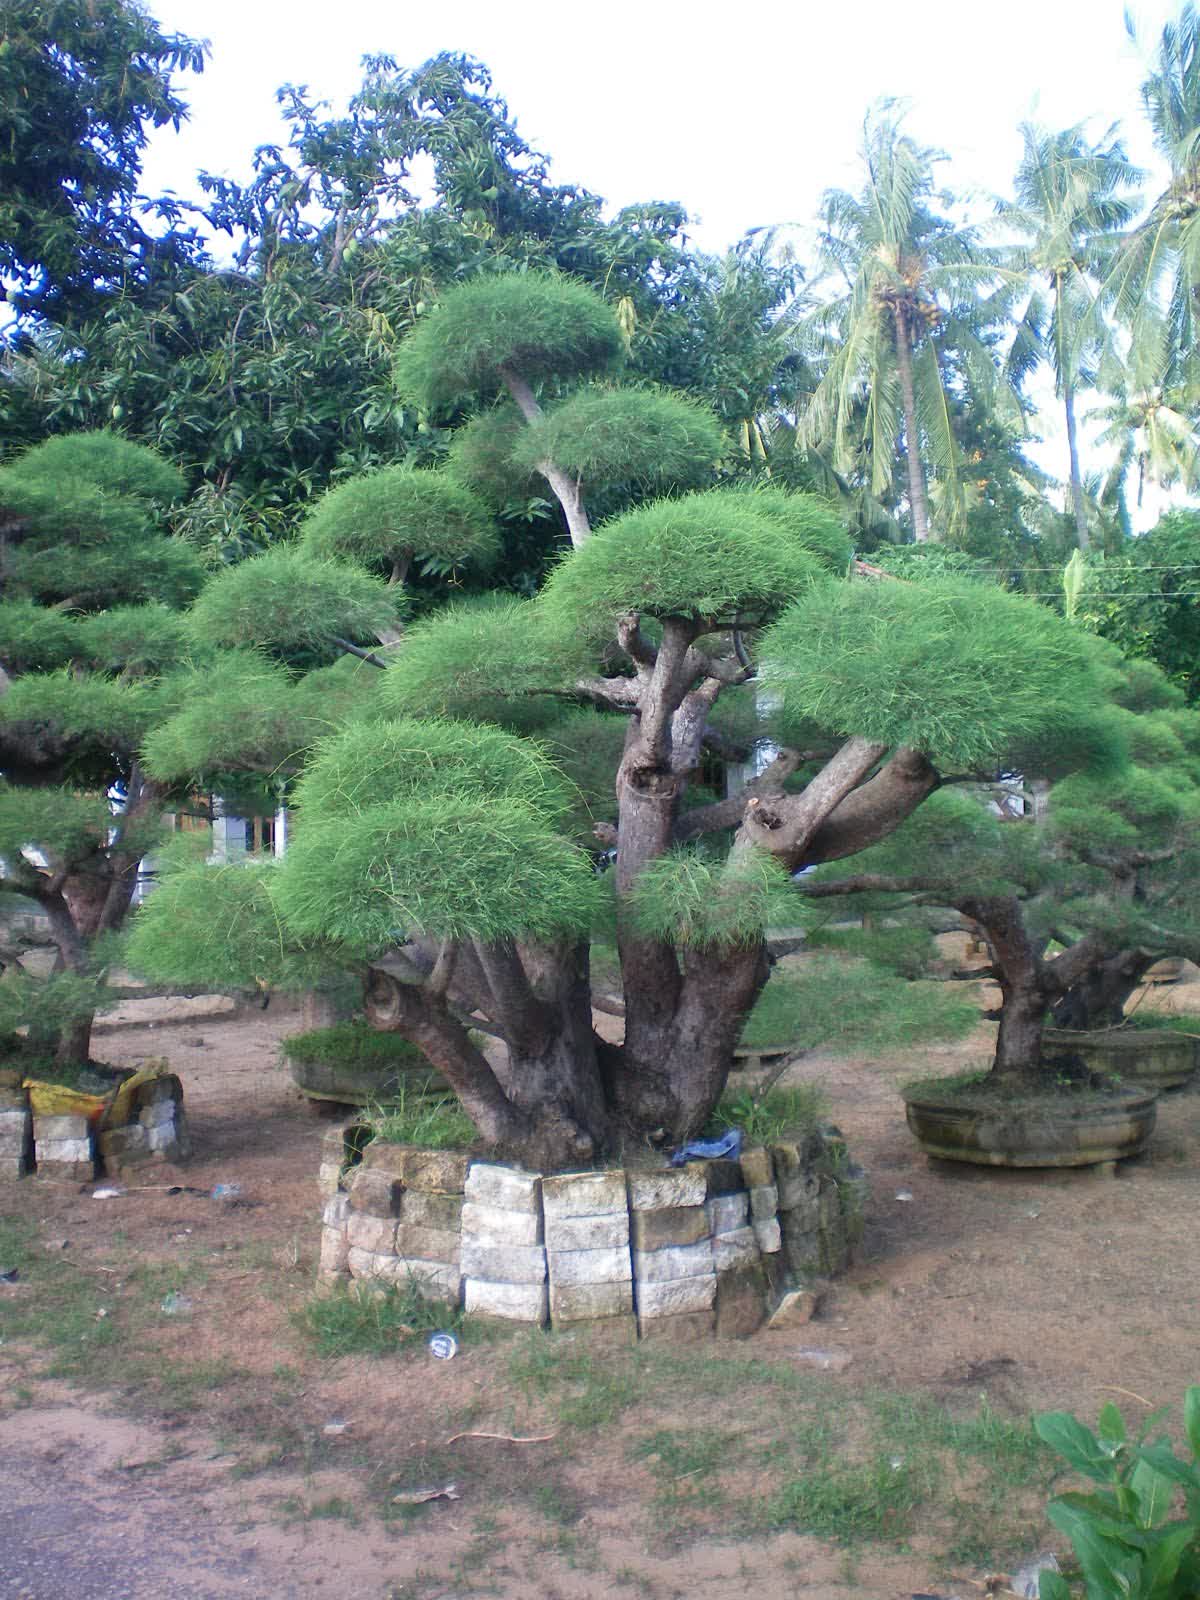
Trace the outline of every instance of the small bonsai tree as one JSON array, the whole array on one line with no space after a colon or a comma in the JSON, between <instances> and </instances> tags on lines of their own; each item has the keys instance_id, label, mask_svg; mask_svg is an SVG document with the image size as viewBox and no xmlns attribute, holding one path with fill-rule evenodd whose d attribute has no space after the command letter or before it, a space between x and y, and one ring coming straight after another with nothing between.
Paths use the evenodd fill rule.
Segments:
<instances>
[{"instance_id":1,"label":"small bonsai tree","mask_svg":"<svg viewBox=\"0 0 1200 1600\"><path fill-rule=\"evenodd\" d=\"M876 913L902 917L913 903L953 907L988 943L992 976L1001 988L1000 1024L992 1072L998 1078L1035 1081L1052 1077L1056 1067L1041 1068L1042 1036L1048 1021L1076 1030L1112 1026L1121 1020L1126 1002L1151 965L1167 954L1200 955L1200 924L1195 911L1200 852L1200 716L1184 707L1182 694L1150 663L1129 663L1114 681L1110 725L1128 752L1128 764L1114 770L1075 773L1051 788L1042 816L988 808L978 796L944 791L881 845L859 857L849 873L827 867L800 886L810 900L849 895Z\"/></svg>"},{"instance_id":2,"label":"small bonsai tree","mask_svg":"<svg viewBox=\"0 0 1200 1600\"><path fill-rule=\"evenodd\" d=\"M692 403L588 381L610 380L622 346L616 317L592 291L559 278L514 274L450 290L400 351L401 384L433 416L485 415L507 393L530 431L507 426L489 435L491 467L539 472L560 502L571 545L532 602L509 598L451 605L410 627L362 709L313 748L295 785L296 837L283 866L240 879L195 867L176 875L148 901L133 935L136 958L157 975L203 981L241 965L245 981L269 978L299 953L363 971L371 1020L413 1039L444 1074L486 1141L526 1162L553 1165L591 1159L626 1135L680 1142L703 1127L723 1089L743 1022L768 978L767 924L794 918L794 871L856 854L891 834L955 773L989 778L1016 765L1063 772L1110 742L1096 642L1036 605L981 585L872 583L852 577L851 548L825 502L775 489L707 488L637 503L592 530L583 493L588 472L628 485L647 480L660 440L671 440L673 483L684 479L689 438L693 475L710 471L721 442ZM231 721L198 684L195 701L144 744L145 765L164 782L235 767L260 771L302 745L281 721L273 747ZM253 606L264 557L214 581L196 606L213 638L244 646L278 608ZM609 1044L593 1030L588 949L594 936L617 946L624 1006L624 1042ZM741 754L769 734L781 747L765 772L725 794L704 789L714 757ZM385 563L392 553L338 545L338 554ZM596 871L597 842L616 855L611 872ZM496 1050L477 1048L473 1028L495 1035Z\"/></svg>"}]
</instances>

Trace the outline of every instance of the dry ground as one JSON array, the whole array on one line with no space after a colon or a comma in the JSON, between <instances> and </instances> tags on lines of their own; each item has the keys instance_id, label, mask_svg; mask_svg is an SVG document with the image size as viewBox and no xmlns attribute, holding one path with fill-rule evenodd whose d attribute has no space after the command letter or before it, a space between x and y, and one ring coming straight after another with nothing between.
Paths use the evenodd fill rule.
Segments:
<instances>
[{"instance_id":1,"label":"dry ground","mask_svg":"<svg viewBox=\"0 0 1200 1600\"><path fill-rule=\"evenodd\" d=\"M0 1191L0 1230L33 1232L16 1286L0 1287L0 1553L0 1595L27 1600L212 1600L235 1593L285 1598L352 1593L366 1600L468 1595L701 1597L747 1586L764 1600L979 1594L989 1566L1010 1569L1050 1539L1042 1514L1049 1473L1028 1451L1027 1415L1062 1406L1090 1418L1114 1396L1131 1416L1178 1400L1200 1371L1194 1255L1200 1186L1200 1091L1166 1097L1150 1152L1112 1178L931 1168L910 1143L895 1086L908 1077L986 1058L989 1027L962 1046L869 1060L810 1058L794 1071L827 1085L833 1115L874 1180L863 1258L807 1328L707 1348L614 1350L542 1335L465 1332L457 1360L435 1362L419 1340L386 1355L321 1359L293 1320L311 1298L318 1229L315 1175L325 1121L300 1103L275 1051L298 1017L274 1006L266 1012L126 1028L103 1037L101 1055L125 1064L164 1054L182 1076L198 1154L176 1178L201 1193L137 1189L109 1201L35 1178ZM413 1509L393 1504L395 1492L455 1483L460 1497ZM1156 991L1147 1003L1200 1013L1200 983ZM555 1435L528 1445L452 1434ZM235 1206L208 1198L217 1182L242 1186ZM804 1352L817 1348L835 1359L824 1371ZM818 1540L805 1525L847 1536Z\"/></svg>"}]
</instances>

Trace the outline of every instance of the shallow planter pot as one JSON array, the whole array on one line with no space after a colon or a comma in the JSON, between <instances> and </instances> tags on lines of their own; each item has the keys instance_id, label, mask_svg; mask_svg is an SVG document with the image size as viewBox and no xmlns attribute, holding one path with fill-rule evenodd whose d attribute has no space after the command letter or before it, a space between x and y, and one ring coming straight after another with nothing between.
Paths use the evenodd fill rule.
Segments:
<instances>
[{"instance_id":1,"label":"shallow planter pot","mask_svg":"<svg viewBox=\"0 0 1200 1600\"><path fill-rule=\"evenodd\" d=\"M351 1059L336 1061L293 1061L288 1059L293 1081L308 1099L352 1105L385 1102L396 1097L402 1086L409 1097L428 1091L440 1094L447 1092L445 1082L429 1063L406 1067L399 1065L366 1065Z\"/></svg>"},{"instance_id":2,"label":"shallow planter pot","mask_svg":"<svg viewBox=\"0 0 1200 1600\"><path fill-rule=\"evenodd\" d=\"M1115 1091L1111 1098L1047 1096L1044 1101L1032 1095L1006 1103L994 1099L972 1103L963 1093L940 1095L933 1085L905 1098L908 1124L925 1154L945 1160L1015 1168L1077 1167L1111 1163L1140 1153L1149 1138L1156 1121L1156 1094L1143 1090Z\"/></svg>"},{"instance_id":3,"label":"shallow planter pot","mask_svg":"<svg viewBox=\"0 0 1200 1600\"><path fill-rule=\"evenodd\" d=\"M776 1043L762 1046L740 1046L734 1049L732 1071L754 1070L777 1064L786 1057L798 1054L802 1048L800 1044Z\"/></svg>"},{"instance_id":4,"label":"shallow planter pot","mask_svg":"<svg viewBox=\"0 0 1200 1600\"><path fill-rule=\"evenodd\" d=\"M1177 1087L1190 1079L1195 1071L1200 1041L1178 1031L1123 1028L1088 1033L1057 1029L1047 1029L1043 1038L1042 1060L1050 1063L1063 1058L1078 1058L1094 1071L1116 1076L1129 1085L1161 1090Z\"/></svg>"}]
</instances>

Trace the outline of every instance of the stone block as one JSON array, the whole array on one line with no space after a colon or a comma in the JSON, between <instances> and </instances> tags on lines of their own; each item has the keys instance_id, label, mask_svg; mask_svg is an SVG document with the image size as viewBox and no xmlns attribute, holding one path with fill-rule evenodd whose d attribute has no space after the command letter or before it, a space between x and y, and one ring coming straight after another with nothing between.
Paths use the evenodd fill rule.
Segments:
<instances>
[{"instance_id":1,"label":"stone block","mask_svg":"<svg viewBox=\"0 0 1200 1600\"><path fill-rule=\"evenodd\" d=\"M397 1257L393 1269L389 1269L388 1274L398 1287L410 1286L418 1290L425 1299L445 1300L456 1306L460 1303L462 1292L462 1275L457 1262L438 1262L410 1257L404 1258Z\"/></svg>"},{"instance_id":2,"label":"stone block","mask_svg":"<svg viewBox=\"0 0 1200 1600\"><path fill-rule=\"evenodd\" d=\"M752 1224L759 1250L764 1254L773 1254L782 1250L782 1232L777 1216L766 1219L755 1219Z\"/></svg>"},{"instance_id":3,"label":"stone block","mask_svg":"<svg viewBox=\"0 0 1200 1600\"><path fill-rule=\"evenodd\" d=\"M183 1153L181 1149L177 1130L173 1124L167 1124L146 1129L147 1145L150 1152L161 1153L169 1160L181 1158Z\"/></svg>"},{"instance_id":4,"label":"stone block","mask_svg":"<svg viewBox=\"0 0 1200 1600\"><path fill-rule=\"evenodd\" d=\"M586 1251L625 1248L627 1258L630 1235L629 1214L623 1210L595 1216L550 1218L545 1225L545 1241L548 1248L560 1251Z\"/></svg>"},{"instance_id":5,"label":"stone block","mask_svg":"<svg viewBox=\"0 0 1200 1600\"><path fill-rule=\"evenodd\" d=\"M395 1251L398 1256L405 1259L459 1264L460 1256L460 1244L461 1236L458 1231L422 1227L401 1220L395 1232Z\"/></svg>"},{"instance_id":6,"label":"stone block","mask_svg":"<svg viewBox=\"0 0 1200 1600\"><path fill-rule=\"evenodd\" d=\"M727 1193L709 1199L705 1205L710 1231L714 1235L730 1233L747 1225L750 1217L750 1207L749 1194L744 1190Z\"/></svg>"},{"instance_id":7,"label":"stone block","mask_svg":"<svg viewBox=\"0 0 1200 1600\"><path fill-rule=\"evenodd\" d=\"M750 1225L712 1237L712 1253L714 1265L718 1273L749 1263L757 1263L760 1253L755 1234Z\"/></svg>"},{"instance_id":8,"label":"stone block","mask_svg":"<svg viewBox=\"0 0 1200 1600\"><path fill-rule=\"evenodd\" d=\"M817 1229L806 1230L789 1226L786 1213L782 1220L783 1255L790 1272L802 1274L811 1273L819 1268L821 1256L821 1236Z\"/></svg>"},{"instance_id":9,"label":"stone block","mask_svg":"<svg viewBox=\"0 0 1200 1600\"><path fill-rule=\"evenodd\" d=\"M320 1278L327 1281L348 1277L349 1242L344 1227L322 1227L318 1274Z\"/></svg>"},{"instance_id":10,"label":"stone block","mask_svg":"<svg viewBox=\"0 0 1200 1600\"><path fill-rule=\"evenodd\" d=\"M706 1197L710 1200L720 1196L742 1190L746 1187L738 1158L708 1158L697 1164L703 1166L705 1175Z\"/></svg>"},{"instance_id":11,"label":"stone block","mask_svg":"<svg viewBox=\"0 0 1200 1600\"><path fill-rule=\"evenodd\" d=\"M819 1178L816 1169L823 1148L819 1141L813 1136L802 1141L775 1144L770 1147L773 1158L776 1184L779 1192L781 1209L790 1209L816 1198L819 1188Z\"/></svg>"},{"instance_id":12,"label":"stone block","mask_svg":"<svg viewBox=\"0 0 1200 1600\"><path fill-rule=\"evenodd\" d=\"M464 1190L467 1200L473 1203L505 1210L527 1213L538 1213L541 1207L541 1176L513 1167L476 1161L471 1166L466 1178Z\"/></svg>"},{"instance_id":13,"label":"stone block","mask_svg":"<svg viewBox=\"0 0 1200 1600\"><path fill-rule=\"evenodd\" d=\"M0 1157L10 1157L26 1154L32 1135L32 1119L27 1107L22 1106L0 1109Z\"/></svg>"},{"instance_id":14,"label":"stone block","mask_svg":"<svg viewBox=\"0 0 1200 1600\"><path fill-rule=\"evenodd\" d=\"M181 1102L183 1098L182 1082L177 1074L163 1074L158 1077L145 1082L134 1091L135 1101L139 1109L149 1106L166 1102Z\"/></svg>"},{"instance_id":15,"label":"stone block","mask_svg":"<svg viewBox=\"0 0 1200 1600\"><path fill-rule=\"evenodd\" d=\"M541 1246L487 1245L465 1234L462 1238L461 1263L464 1276L481 1279L491 1283L506 1283L523 1286L544 1284L547 1272L545 1251Z\"/></svg>"},{"instance_id":16,"label":"stone block","mask_svg":"<svg viewBox=\"0 0 1200 1600\"><path fill-rule=\"evenodd\" d=\"M769 1150L762 1146L753 1146L742 1149L739 1162L745 1186L750 1190L756 1188L774 1184L775 1180L773 1159Z\"/></svg>"},{"instance_id":17,"label":"stone block","mask_svg":"<svg viewBox=\"0 0 1200 1600\"><path fill-rule=\"evenodd\" d=\"M401 1212L403 1189L400 1181L387 1172L367 1167L364 1162L355 1172L348 1187L350 1208L354 1211L380 1217L398 1218Z\"/></svg>"},{"instance_id":18,"label":"stone block","mask_svg":"<svg viewBox=\"0 0 1200 1600\"><path fill-rule=\"evenodd\" d=\"M366 1252L385 1255L395 1255L396 1223L394 1219L377 1216L358 1211L351 1211L345 1225L347 1238L351 1247Z\"/></svg>"},{"instance_id":19,"label":"stone block","mask_svg":"<svg viewBox=\"0 0 1200 1600\"><path fill-rule=\"evenodd\" d=\"M178 1151L178 1159L183 1160L190 1158L193 1148L189 1123L182 1101L176 1108L175 1127L175 1134Z\"/></svg>"},{"instance_id":20,"label":"stone block","mask_svg":"<svg viewBox=\"0 0 1200 1600\"><path fill-rule=\"evenodd\" d=\"M339 1192L341 1185L341 1164L336 1162L322 1161L318 1171L318 1192L322 1199L327 1199Z\"/></svg>"},{"instance_id":21,"label":"stone block","mask_svg":"<svg viewBox=\"0 0 1200 1600\"><path fill-rule=\"evenodd\" d=\"M405 1187L437 1193L463 1194L471 1159L465 1152L410 1149L404 1170Z\"/></svg>"},{"instance_id":22,"label":"stone block","mask_svg":"<svg viewBox=\"0 0 1200 1600\"><path fill-rule=\"evenodd\" d=\"M467 1200L461 1211L461 1231L464 1236L470 1236L487 1245L536 1245L542 1243L542 1220L540 1212L525 1212L501 1209ZM409 1198L416 1198L410 1194L405 1201L406 1213Z\"/></svg>"},{"instance_id":23,"label":"stone block","mask_svg":"<svg viewBox=\"0 0 1200 1600\"><path fill-rule=\"evenodd\" d=\"M387 1142L373 1140L364 1150L358 1170L369 1170L387 1175L402 1184L411 1151L410 1147ZM344 1135L340 1135L340 1145L344 1150Z\"/></svg>"},{"instance_id":24,"label":"stone block","mask_svg":"<svg viewBox=\"0 0 1200 1600\"><path fill-rule=\"evenodd\" d=\"M87 1140L90 1136L90 1129L87 1117L70 1115L40 1116L34 1115L34 1135L37 1142L50 1141L72 1141Z\"/></svg>"},{"instance_id":25,"label":"stone block","mask_svg":"<svg viewBox=\"0 0 1200 1600\"><path fill-rule=\"evenodd\" d=\"M6 1183L16 1181L26 1176L29 1170L28 1158L24 1155L14 1156L6 1156L0 1155L0 1182Z\"/></svg>"},{"instance_id":26,"label":"stone block","mask_svg":"<svg viewBox=\"0 0 1200 1600\"><path fill-rule=\"evenodd\" d=\"M664 1281L635 1280L635 1303L640 1321L650 1317L675 1315L687 1312L709 1310L715 1305L716 1285L716 1274Z\"/></svg>"},{"instance_id":27,"label":"stone block","mask_svg":"<svg viewBox=\"0 0 1200 1600\"><path fill-rule=\"evenodd\" d=\"M447 1194L411 1189L403 1191L401 1206L401 1215L405 1224L412 1224L423 1227L457 1233L461 1230L464 1203L462 1197L456 1194Z\"/></svg>"},{"instance_id":28,"label":"stone block","mask_svg":"<svg viewBox=\"0 0 1200 1600\"><path fill-rule=\"evenodd\" d=\"M625 1175L621 1169L600 1172L570 1174L544 1178L543 1183L543 1207L546 1220L620 1213L627 1210Z\"/></svg>"},{"instance_id":29,"label":"stone block","mask_svg":"<svg viewBox=\"0 0 1200 1600\"><path fill-rule=\"evenodd\" d=\"M92 1182L95 1177L95 1163L91 1160L74 1161L53 1159L43 1160L39 1158L37 1162L37 1175L49 1181L58 1182L83 1184Z\"/></svg>"},{"instance_id":30,"label":"stone block","mask_svg":"<svg viewBox=\"0 0 1200 1600\"><path fill-rule=\"evenodd\" d=\"M632 1277L631 1257L628 1245L605 1249L588 1249L573 1251L547 1250L550 1282L568 1286L630 1281Z\"/></svg>"},{"instance_id":31,"label":"stone block","mask_svg":"<svg viewBox=\"0 0 1200 1600\"><path fill-rule=\"evenodd\" d=\"M343 1192L339 1192L329 1197L323 1209L322 1216L323 1225L327 1227L345 1227L351 1214L349 1204L349 1197Z\"/></svg>"},{"instance_id":32,"label":"stone block","mask_svg":"<svg viewBox=\"0 0 1200 1600\"><path fill-rule=\"evenodd\" d=\"M551 1324L557 1331L568 1332L573 1336L583 1336L590 1348L617 1348L633 1346L638 1343L638 1330L636 1317L632 1311L625 1314L598 1317L593 1319L568 1319L556 1321L551 1309Z\"/></svg>"},{"instance_id":33,"label":"stone block","mask_svg":"<svg viewBox=\"0 0 1200 1600\"><path fill-rule=\"evenodd\" d=\"M44 1162L75 1163L91 1161L93 1157L93 1147L89 1137L75 1138L41 1138L36 1141L37 1157L40 1166Z\"/></svg>"},{"instance_id":34,"label":"stone block","mask_svg":"<svg viewBox=\"0 0 1200 1600\"><path fill-rule=\"evenodd\" d=\"M866 1208L870 1198L870 1180L864 1169L856 1164L849 1164L838 1180L844 1228L848 1247L852 1253L862 1241L865 1225Z\"/></svg>"},{"instance_id":35,"label":"stone block","mask_svg":"<svg viewBox=\"0 0 1200 1600\"><path fill-rule=\"evenodd\" d=\"M549 1304L547 1285L530 1285L490 1281L467 1277L465 1284L465 1309L468 1315L542 1324L547 1320Z\"/></svg>"},{"instance_id":36,"label":"stone block","mask_svg":"<svg viewBox=\"0 0 1200 1600\"><path fill-rule=\"evenodd\" d=\"M633 1211L660 1210L668 1208L702 1206L707 1196L707 1181L703 1163L696 1162L677 1168L670 1168L653 1171L630 1171L628 1175L629 1205Z\"/></svg>"},{"instance_id":37,"label":"stone block","mask_svg":"<svg viewBox=\"0 0 1200 1600\"><path fill-rule=\"evenodd\" d=\"M666 1344L673 1346L701 1343L712 1338L714 1331L714 1312L710 1309L661 1315L639 1316L637 1325L639 1336L644 1342Z\"/></svg>"},{"instance_id":38,"label":"stone block","mask_svg":"<svg viewBox=\"0 0 1200 1600\"><path fill-rule=\"evenodd\" d=\"M149 1131L137 1123L100 1132L97 1138L97 1150L106 1168L113 1165L132 1164L150 1153Z\"/></svg>"},{"instance_id":39,"label":"stone block","mask_svg":"<svg viewBox=\"0 0 1200 1600\"><path fill-rule=\"evenodd\" d=\"M144 1107L138 1113L137 1122L146 1129L163 1126L173 1126L176 1113L176 1104L172 1099L154 1103Z\"/></svg>"},{"instance_id":40,"label":"stone block","mask_svg":"<svg viewBox=\"0 0 1200 1600\"><path fill-rule=\"evenodd\" d=\"M650 1252L638 1251L633 1252L634 1276L639 1282L653 1283L709 1275L715 1270L710 1240L706 1239L699 1244L686 1246L671 1246Z\"/></svg>"},{"instance_id":41,"label":"stone block","mask_svg":"<svg viewBox=\"0 0 1200 1600\"><path fill-rule=\"evenodd\" d=\"M778 1191L774 1183L752 1187L748 1192L752 1221L764 1221L777 1219L779 1205Z\"/></svg>"},{"instance_id":42,"label":"stone block","mask_svg":"<svg viewBox=\"0 0 1200 1600\"><path fill-rule=\"evenodd\" d=\"M785 1330L805 1325L812 1319L819 1307L824 1285L814 1284L788 1290L783 1295L767 1320L767 1327L770 1331Z\"/></svg>"},{"instance_id":43,"label":"stone block","mask_svg":"<svg viewBox=\"0 0 1200 1600\"><path fill-rule=\"evenodd\" d=\"M631 1279L622 1282L590 1283L567 1285L551 1282L549 1294L549 1311L555 1326L604 1318L633 1315L633 1287Z\"/></svg>"},{"instance_id":44,"label":"stone block","mask_svg":"<svg viewBox=\"0 0 1200 1600\"><path fill-rule=\"evenodd\" d=\"M350 1244L347 1253L347 1268L355 1278L370 1280L394 1275L397 1258L392 1253L381 1254Z\"/></svg>"},{"instance_id":45,"label":"stone block","mask_svg":"<svg viewBox=\"0 0 1200 1600\"><path fill-rule=\"evenodd\" d=\"M707 1238L710 1231L705 1205L695 1205L632 1212L632 1236L634 1247L639 1251L652 1251L668 1246L684 1246L698 1243Z\"/></svg>"},{"instance_id":46,"label":"stone block","mask_svg":"<svg viewBox=\"0 0 1200 1600\"><path fill-rule=\"evenodd\" d=\"M757 1257L752 1261L747 1261L718 1274L716 1296L716 1333L720 1338L746 1338L757 1332L766 1319L769 1293L767 1277Z\"/></svg>"}]
</instances>

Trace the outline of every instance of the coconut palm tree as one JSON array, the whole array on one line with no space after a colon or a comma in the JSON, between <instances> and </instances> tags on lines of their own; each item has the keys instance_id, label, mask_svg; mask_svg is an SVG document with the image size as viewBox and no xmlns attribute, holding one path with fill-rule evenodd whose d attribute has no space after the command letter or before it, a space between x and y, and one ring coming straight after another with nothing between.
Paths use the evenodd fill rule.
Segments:
<instances>
[{"instance_id":1,"label":"coconut palm tree","mask_svg":"<svg viewBox=\"0 0 1200 1600\"><path fill-rule=\"evenodd\" d=\"M890 488L899 455L903 453L914 538L921 543L931 536L929 481L931 471L941 479L944 531L962 522L964 506L950 386L960 375L989 400L1003 398L996 360L981 335L982 291L999 279L994 255L982 249L972 229L958 226L937 208L947 198L934 193L933 169L940 156L902 133L895 106L888 101L867 116L862 152L867 178L858 194L832 189L822 197L819 285L828 291L804 322L813 357L823 363L823 374L801 416L801 440L824 453L834 471L852 476L868 461L871 496L883 497ZM946 355L953 350L957 362L954 380L946 375Z\"/></svg>"},{"instance_id":2,"label":"coconut palm tree","mask_svg":"<svg viewBox=\"0 0 1200 1600\"><path fill-rule=\"evenodd\" d=\"M1007 250L1008 266L1024 297L1008 361L1008 372L1017 384L1042 363L1050 366L1064 412L1068 445L1070 500L1079 548L1090 547L1078 445L1076 403L1080 389L1090 385L1107 339L1101 312L1105 297L1103 292L1127 229L1136 214L1141 172L1129 162L1113 127L1098 141L1090 141L1082 124L1057 132L1022 124L1023 154L1015 177L1015 200L999 202L1001 222L1014 241Z\"/></svg>"},{"instance_id":3,"label":"coconut palm tree","mask_svg":"<svg viewBox=\"0 0 1200 1600\"><path fill-rule=\"evenodd\" d=\"M1169 171L1168 182L1118 256L1111 285L1120 311L1131 330L1134 348L1163 348L1165 380L1172 385L1195 376L1200 300L1200 16L1191 0L1187 0L1176 19L1164 25L1150 71L1140 90L1156 146Z\"/></svg>"}]
</instances>

